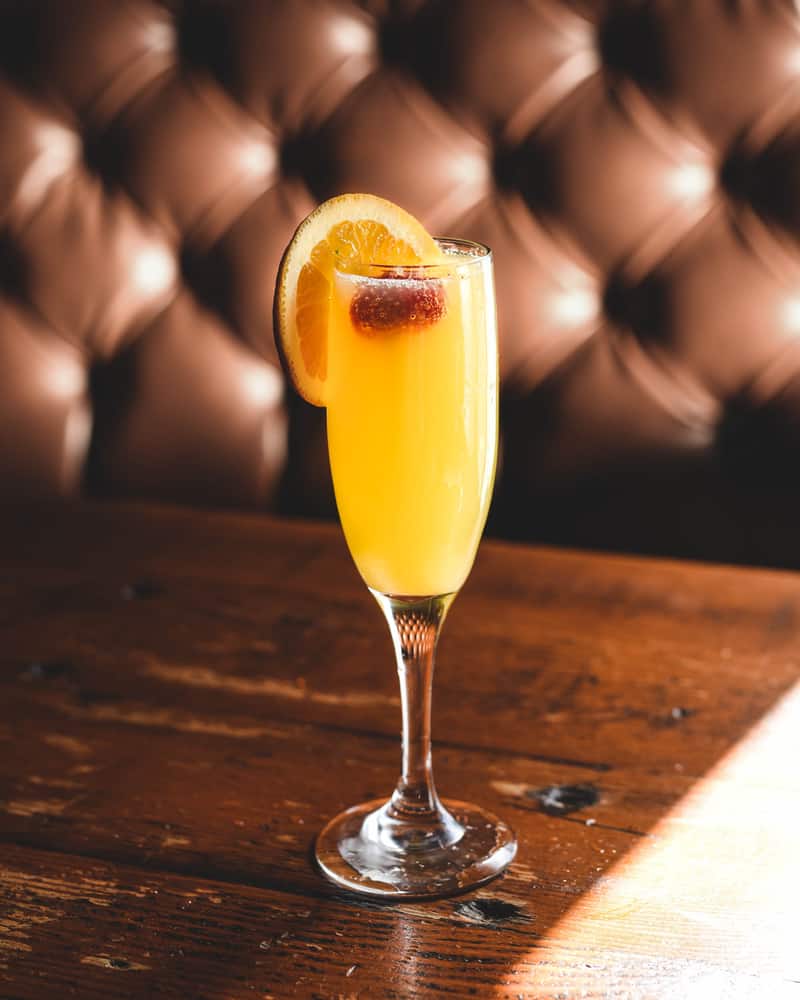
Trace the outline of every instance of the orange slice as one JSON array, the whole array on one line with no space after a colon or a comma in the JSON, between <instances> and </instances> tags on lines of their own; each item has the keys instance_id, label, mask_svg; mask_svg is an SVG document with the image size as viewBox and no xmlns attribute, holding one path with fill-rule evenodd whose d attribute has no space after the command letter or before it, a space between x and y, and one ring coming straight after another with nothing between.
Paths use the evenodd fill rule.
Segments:
<instances>
[{"instance_id":1,"label":"orange slice","mask_svg":"<svg viewBox=\"0 0 800 1000\"><path fill-rule=\"evenodd\" d=\"M402 267L437 262L441 256L437 244L415 218L392 202L367 194L345 194L324 202L300 224L285 252L278 271L274 303L274 326L277 346L286 371L300 394L308 401L319 406L326 406L326 386L328 367L328 322L334 264L341 270L358 271L370 263Z\"/></svg>"}]
</instances>

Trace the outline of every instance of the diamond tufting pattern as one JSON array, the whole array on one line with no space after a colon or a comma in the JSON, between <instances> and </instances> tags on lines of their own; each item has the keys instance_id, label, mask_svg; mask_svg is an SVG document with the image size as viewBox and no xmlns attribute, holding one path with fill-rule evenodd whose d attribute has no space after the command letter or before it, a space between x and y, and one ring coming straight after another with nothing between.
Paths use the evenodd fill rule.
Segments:
<instances>
[{"instance_id":1,"label":"diamond tufting pattern","mask_svg":"<svg viewBox=\"0 0 800 1000\"><path fill-rule=\"evenodd\" d=\"M368 0L79 0L2 0L0 14L0 462L4 495L68 496L86 492L322 512L332 509L320 414L309 411L284 385L272 343L271 290L280 255L297 223L322 199L346 190L369 190L399 202L435 233L486 241L495 251L501 336L503 451L492 527L503 534L722 558L800 563L800 541L791 534L800 484L800 85L800 6L792 0Z\"/></svg>"}]
</instances>

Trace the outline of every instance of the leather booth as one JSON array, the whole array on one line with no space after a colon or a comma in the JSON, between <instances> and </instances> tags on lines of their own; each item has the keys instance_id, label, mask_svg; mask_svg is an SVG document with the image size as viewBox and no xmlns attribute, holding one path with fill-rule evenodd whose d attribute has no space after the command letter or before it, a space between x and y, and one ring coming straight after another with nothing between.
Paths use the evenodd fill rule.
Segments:
<instances>
[{"instance_id":1,"label":"leather booth","mask_svg":"<svg viewBox=\"0 0 800 1000\"><path fill-rule=\"evenodd\" d=\"M0 498L130 497L327 516L333 511L324 440L324 414L297 400L282 376L272 340L271 302L277 262L296 225L320 200L343 191L373 191L412 210L434 234L475 238L494 249L500 326L502 453L489 531L508 538L800 567L800 10L791 0L175 0L0 0Z\"/></svg>"}]
</instances>

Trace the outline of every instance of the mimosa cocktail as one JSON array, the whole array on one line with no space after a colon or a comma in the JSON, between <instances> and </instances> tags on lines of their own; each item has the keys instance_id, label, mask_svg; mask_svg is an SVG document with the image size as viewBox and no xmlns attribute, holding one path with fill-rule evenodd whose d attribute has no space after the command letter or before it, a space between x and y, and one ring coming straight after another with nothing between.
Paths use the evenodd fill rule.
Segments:
<instances>
[{"instance_id":1,"label":"mimosa cocktail","mask_svg":"<svg viewBox=\"0 0 800 1000\"><path fill-rule=\"evenodd\" d=\"M472 566L491 498L497 449L497 334L491 253L485 246L456 240L434 241L419 223L400 208L371 195L344 195L323 204L299 226L279 268L275 307L278 348L294 384L309 402L326 407L330 462L340 517L353 560L385 615L393 641L400 681L403 725L401 774L390 800L374 800L347 810L331 820L317 838L315 856L320 868L334 883L372 896L417 898L450 895L480 884L501 872L515 856L517 842L507 824L473 804L438 798L432 775L430 731L434 654L443 619Z\"/></svg>"},{"instance_id":2,"label":"mimosa cocktail","mask_svg":"<svg viewBox=\"0 0 800 1000\"><path fill-rule=\"evenodd\" d=\"M443 263L407 269L371 267L369 275L335 272L329 330L329 397L327 416L329 453L339 515L352 556L367 585L383 594L432 595L457 592L469 572L485 522L493 485L497 442L497 356L495 314L489 260L475 245L442 241Z\"/></svg>"}]
</instances>

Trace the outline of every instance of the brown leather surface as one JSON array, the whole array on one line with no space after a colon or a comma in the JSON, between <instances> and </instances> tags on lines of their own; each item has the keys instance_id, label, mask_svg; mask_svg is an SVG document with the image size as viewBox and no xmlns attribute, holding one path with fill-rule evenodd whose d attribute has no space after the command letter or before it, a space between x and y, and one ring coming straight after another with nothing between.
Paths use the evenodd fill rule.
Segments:
<instances>
[{"instance_id":1,"label":"brown leather surface","mask_svg":"<svg viewBox=\"0 0 800 1000\"><path fill-rule=\"evenodd\" d=\"M416 213L433 233L478 239L495 250L502 351L503 458L491 528L498 533L576 543L758 561L800 561L800 538L794 541L800 404L800 15L792 0L480 0L347 3L341 0L200 0L162 4L145 0L6 0L0 3L0 487L3 495L121 494L318 513L332 510L321 415L301 405L283 385L272 343L270 306L276 263L297 222L321 199L345 190L374 190Z\"/></svg>"}]
</instances>

